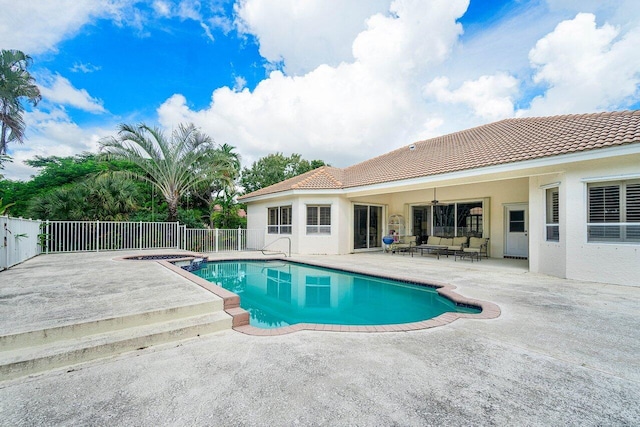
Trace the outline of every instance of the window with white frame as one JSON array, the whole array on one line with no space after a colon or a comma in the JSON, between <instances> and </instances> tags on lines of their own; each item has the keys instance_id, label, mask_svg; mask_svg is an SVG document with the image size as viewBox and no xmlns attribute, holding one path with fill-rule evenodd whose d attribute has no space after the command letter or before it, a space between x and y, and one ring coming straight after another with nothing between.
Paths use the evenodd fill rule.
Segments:
<instances>
[{"instance_id":1,"label":"window with white frame","mask_svg":"<svg viewBox=\"0 0 640 427\"><path fill-rule=\"evenodd\" d=\"M331 234L331 205L307 205L307 223L306 230L307 234Z\"/></svg>"},{"instance_id":2,"label":"window with white frame","mask_svg":"<svg viewBox=\"0 0 640 427\"><path fill-rule=\"evenodd\" d=\"M589 242L617 242L640 243L640 180L596 183L588 184L588 222L587 226Z\"/></svg>"},{"instance_id":3,"label":"window with white frame","mask_svg":"<svg viewBox=\"0 0 640 427\"><path fill-rule=\"evenodd\" d=\"M291 206L282 206L280 207L276 207L268 208L268 234L291 234L292 230L292 223Z\"/></svg>"},{"instance_id":4,"label":"window with white frame","mask_svg":"<svg viewBox=\"0 0 640 427\"><path fill-rule=\"evenodd\" d=\"M559 241L559 188L557 187L546 189L546 240L557 242Z\"/></svg>"}]
</instances>

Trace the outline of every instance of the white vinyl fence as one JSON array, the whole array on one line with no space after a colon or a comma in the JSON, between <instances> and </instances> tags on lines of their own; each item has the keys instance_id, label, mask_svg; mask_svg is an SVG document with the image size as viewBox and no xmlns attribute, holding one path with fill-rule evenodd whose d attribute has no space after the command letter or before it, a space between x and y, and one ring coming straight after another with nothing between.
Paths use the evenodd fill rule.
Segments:
<instances>
[{"instance_id":1,"label":"white vinyl fence","mask_svg":"<svg viewBox=\"0 0 640 427\"><path fill-rule=\"evenodd\" d=\"M44 237L42 253L71 252L102 251L142 249L159 249L170 248L179 249L182 241L180 237L180 223L154 222L138 222L86 221L47 221L42 224Z\"/></svg>"},{"instance_id":2,"label":"white vinyl fence","mask_svg":"<svg viewBox=\"0 0 640 427\"><path fill-rule=\"evenodd\" d=\"M0 270L8 268L35 256L40 253L40 248L38 244L40 232L40 227L41 221L3 216L0 216Z\"/></svg>"},{"instance_id":3,"label":"white vinyl fence","mask_svg":"<svg viewBox=\"0 0 640 427\"><path fill-rule=\"evenodd\" d=\"M264 247L265 230L227 229L189 229L177 223L155 222L70 221L40 221L2 216L0 235L2 242L0 254L0 269L8 268L41 253L105 251L154 249L182 249L199 252L258 251Z\"/></svg>"},{"instance_id":4,"label":"white vinyl fence","mask_svg":"<svg viewBox=\"0 0 640 427\"><path fill-rule=\"evenodd\" d=\"M100 251L143 249L183 249L192 251L205 252L260 250L264 245L264 230L228 229L190 229L177 223L155 222L119 222L97 221L47 221L42 224L44 237L45 236L42 253L67 252Z\"/></svg>"},{"instance_id":5,"label":"white vinyl fence","mask_svg":"<svg viewBox=\"0 0 640 427\"><path fill-rule=\"evenodd\" d=\"M190 229L186 228L184 232L184 243L182 247L187 250L199 252L217 252L236 251L261 250L264 246L264 230L230 229Z\"/></svg>"}]
</instances>

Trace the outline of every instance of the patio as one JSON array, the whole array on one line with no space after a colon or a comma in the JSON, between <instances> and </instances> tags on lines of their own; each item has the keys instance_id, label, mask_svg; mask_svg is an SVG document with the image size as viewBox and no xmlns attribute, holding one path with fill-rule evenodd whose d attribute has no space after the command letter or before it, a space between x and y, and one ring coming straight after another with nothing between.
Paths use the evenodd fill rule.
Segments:
<instances>
[{"instance_id":1,"label":"patio","mask_svg":"<svg viewBox=\"0 0 640 427\"><path fill-rule=\"evenodd\" d=\"M460 295L498 303L503 313L495 320L460 319L448 325L425 330L399 333L347 333L306 331L275 337L252 337L229 329L176 343L160 345L67 368L0 383L0 425L48 425L57 424L106 425L295 425L634 425L640 423L640 335L637 330L640 288L559 279L527 272L526 261L494 259L479 262L385 254L377 252L338 256L293 256L296 260L407 278L420 277L453 284ZM5 334L53 321L66 322L64 313L54 313L48 299L58 295L74 318L88 318L99 311L103 317L162 305L177 298L188 304L215 300L211 295L149 262L112 261L116 257L140 252L41 255L0 274L0 316ZM16 297L15 290L30 289ZM219 253L215 257L238 256ZM262 258L261 254L241 253Z\"/></svg>"}]
</instances>

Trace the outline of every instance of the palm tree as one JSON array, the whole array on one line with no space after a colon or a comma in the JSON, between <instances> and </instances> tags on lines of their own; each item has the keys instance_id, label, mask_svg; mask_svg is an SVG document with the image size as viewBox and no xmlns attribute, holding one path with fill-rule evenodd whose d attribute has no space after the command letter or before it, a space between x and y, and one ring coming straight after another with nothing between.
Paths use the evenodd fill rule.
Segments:
<instances>
[{"instance_id":1,"label":"palm tree","mask_svg":"<svg viewBox=\"0 0 640 427\"><path fill-rule=\"evenodd\" d=\"M91 218L106 221L124 221L128 220L130 214L138 209L137 199L139 198L139 193L135 183L124 178L107 174L108 175L99 175L84 181L82 184L87 194L86 201L89 206L86 211L91 213Z\"/></svg>"},{"instance_id":2,"label":"palm tree","mask_svg":"<svg viewBox=\"0 0 640 427\"><path fill-rule=\"evenodd\" d=\"M193 124L181 125L167 138L164 133L157 128L153 128L143 124L136 126L122 124L119 128L118 137L111 137L101 141L101 147L109 158L131 161L144 172L126 172L134 177L148 182L160 190L168 205L168 221L177 221L177 209L181 196L187 194L203 183L210 183L221 177L230 176L229 169L233 163L222 154L210 137L202 133Z\"/></svg>"},{"instance_id":3,"label":"palm tree","mask_svg":"<svg viewBox=\"0 0 640 427\"><path fill-rule=\"evenodd\" d=\"M23 118L24 108L20 100L25 97L35 106L41 98L40 91L34 83L34 79L27 70L32 61L31 57L18 50L0 50L0 120L1 124L0 133L0 155L6 154L7 143L14 141L23 142L24 138L25 124Z\"/></svg>"}]
</instances>

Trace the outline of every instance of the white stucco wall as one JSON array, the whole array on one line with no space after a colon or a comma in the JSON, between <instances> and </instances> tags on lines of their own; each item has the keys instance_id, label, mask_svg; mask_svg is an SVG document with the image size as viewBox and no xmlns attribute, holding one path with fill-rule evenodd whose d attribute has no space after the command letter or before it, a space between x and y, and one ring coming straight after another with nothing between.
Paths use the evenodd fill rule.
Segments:
<instances>
[{"instance_id":1,"label":"white stucco wall","mask_svg":"<svg viewBox=\"0 0 640 427\"><path fill-rule=\"evenodd\" d=\"M270 250L288 251L288 241L281 237L287 237L291 239L291 252L299 254L345 254L350 252L350 243L353 237L349 223L350 213L350 204L344 197L334 196L302 196L275 199L264 202L255 202L248 204L247 211L248 228L264 230L265 236L265 245ZM330 235L306 235L306 209L307 205L331 205L332 226ZM267 234L268 209L272 207L292 206L292 234Z\"/></svg>"},{"instance_id":2,"label":"white stucco wall","mask_svg":"<svg viewBox=\"0 0 640 427\"><path fill-rule=\"evenodd\" d=\"M270 200L266 202L255 202L247 205L247 228L253 230L263 230L265 238L265 246L271 251L279 251L287 253L289 249L289 244L287 240L281 238L288 237L291 239L291 253L297 253L298 249L298 242L295 234L271 234L267 233L268 214L268 208L284 206L292 206L292 216L294 219L297 214L297 204L294 198L280 198Z\"/></svg>"},{"instance_id":3,"label":"white stucco wall","mask_svg":"<svg viewBox=\"0 0 640 427\"><path fill-rule=\"evenodd\" d=\"M640 155L588 162L566 168L566 193L568 197L566 205L566 225L565 229L566 243L566 278L600 282L640 286L640 245L629 243L599 243L587 242L587 181L601 178L619 180L620 176L629 175L640 176Z\"/></svg>"},{"instance_id":4,"label":"white stucco wall","mask_svg":"<svg viewBox=\"0 0 640 427\"><path fill-rule=\"evenodd\" d=\"M563 173L558 173L534 177L530 178L529 193L529 264L530 271L565 278L566 274L566 240L567 197L565 178ZM546 189L550 186L554 186L558 182L559 194L559 218L560 240L556 242L546 240Z\"/></svg>"},{"instance_id":5,"label":"white stucco wall","mask_svg":"<svg viewBox=\"0 0 640 427\"><path fill-rule=\"evenodd\" d=\"M301 196L298 200L297 216L294 216L295 232L298 242L298 251L295 253L306 254L337 254L346 253L346 242L348 238L348 230L345 224L345 213L339 196ZM306 234L306 208L310 205L327 205L331 206L331 234Z\"/></svg>"}]
</instances>

